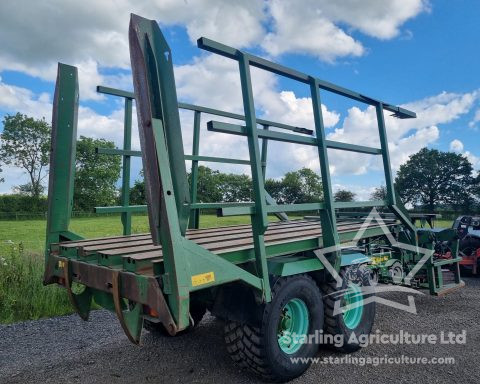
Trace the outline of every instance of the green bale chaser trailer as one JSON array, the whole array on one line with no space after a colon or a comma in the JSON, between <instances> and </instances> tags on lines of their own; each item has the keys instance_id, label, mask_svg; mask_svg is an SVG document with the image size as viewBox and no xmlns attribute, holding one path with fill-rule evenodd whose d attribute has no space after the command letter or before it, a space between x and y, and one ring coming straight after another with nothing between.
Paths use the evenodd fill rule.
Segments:
<instances>
[{"instance_id":1,"label":"green bale chaser trailer","mask_svg":"<svg viewBox=\"0 0 480 384\"><path fill-rule=\"evenodd\" d=\"M225 321L226 349L235 362L250 369L266 380L287 381L301 375L310 365L308 359L297 363L291 358L314 357L319 347L310 336L320 333L345 336L345 342L339 349L348 353L361 348L357 343L348 341L350 334L365 335L371 332L375 315L375 294L369 267L372 243L388 234L394 238L391 254L413 262L425 259L419 247L433 249L435 238L425 230L419 231L399 205L393 186L384 117L385 110L400 118L414 118L416 113L363 95L205 38L198 39L198 47L238 62L245 115L240 115L177 102L171 51L157 23L132 14L129 35L134 93L99 87L99 91L125 98L124 149L98 149L99 153L123 156L122 206L98 207L97 212L121 212L124 236L84 239L69 230L73 191L78 101L77 68L59 63L54 100L46 255L45 285L54 283L64 286L77 313L86 321L93 302L116 313L127 336L134 343L140 343L143 328L174 336L196 326L207 311ZM324 198L320 203L278 205L265 190L265 172L267 161L267 145L270 140L315 147L318 151ZM315 131L257 118L252 90L251 66L306 84L311 92ZM383 161L387 192L386 201L333 202L327 149L379 155ZM329 92L375 107L377 116L380 149L326 140L320 95ZM215 162L250 165L255 200L247 203L203 203L197 201L198 162ZM209 121L207 126L210 131L235 135L248 143L249 160L199 156L201 113L220 116L223 122ZM142 156L148 206L129 206L128 198L131 156ZM252 224L199 229L200 209L217 209L220 216L249 215ZM337 220L338 210L382 207L393 214L382 221L361 219ZM185 156L178 108L190 109L194 115L193 153ZM148 215L151 233L130 235L131 213L146 210ZM131 116L133 99L136 103L141 146L141 151L131 151ZM437 292L445 287L437 285L439 270L431 253L418 271L426 271ZM290 220L287 213L318 212L319 219ZM192 162L191 183L187 178L185 160ZM268 221L275 214L279 221ZM225 123L225 118L238 123ZM399 242L409 245L404 250Z\"/></svg>"}]
</instances>

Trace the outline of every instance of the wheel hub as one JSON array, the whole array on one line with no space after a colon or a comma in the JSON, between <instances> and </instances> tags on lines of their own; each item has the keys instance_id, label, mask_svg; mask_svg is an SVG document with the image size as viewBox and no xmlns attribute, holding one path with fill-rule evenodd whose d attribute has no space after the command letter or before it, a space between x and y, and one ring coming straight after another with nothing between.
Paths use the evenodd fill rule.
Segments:
<instances>
[{"instance_id":1,"label":"wheel hub","mask_svg":"<svg viewBox=\"0 0 480 384\"><path fill-rule=\"evenodd\" d=\"M292 354L298 351L302 345L302 338L308 333L309 323L309 316L308 309L304 301L296 298L289 301L282 310L278 326L277 333L278 343L282 351L288 354Z\"/></svg>"},{"instance_id":2,"label":"wheel hub","mask_svg":"<svg viewBox=\"0 0 480 384\"><path fill-rule=\"evenodd\" d=\"M362 318L363 312L363 294L360 286L353 283L349 283L348 287L343 299L343 307L345 308L343 312L343 320L346 327L350 329L355 329L360 323Z\"/></svg>"}]
</instances>

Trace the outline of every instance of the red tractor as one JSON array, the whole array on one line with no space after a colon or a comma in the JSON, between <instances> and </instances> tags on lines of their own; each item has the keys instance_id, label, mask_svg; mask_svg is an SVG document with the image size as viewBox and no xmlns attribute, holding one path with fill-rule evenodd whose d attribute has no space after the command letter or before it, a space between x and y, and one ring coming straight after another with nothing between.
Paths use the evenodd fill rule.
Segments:
<instances>
[{"instance_id":1,"label":"red tractor","mask_svg":"<svg viewBox=\"0 0 480 384\"><path fill-rule=\"evenodd\" d=\"M479 274L480 266L480 217L476 216L460 216L454 221L453 228L457 230L457 233L460 240L459 245L459 255L462 259L459 264L463 270L469 271L474 275Z\"/></svg>"}]
</instances>

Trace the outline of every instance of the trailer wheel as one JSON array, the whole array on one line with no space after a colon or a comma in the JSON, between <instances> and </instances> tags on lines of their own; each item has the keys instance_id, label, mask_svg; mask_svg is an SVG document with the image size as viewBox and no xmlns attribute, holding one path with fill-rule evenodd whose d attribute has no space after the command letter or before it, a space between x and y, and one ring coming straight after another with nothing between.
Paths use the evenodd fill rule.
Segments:
<instances>
[{"instance_id":1,"label":"trailer wheel","mask_svg":"<svg viewBox=\"0 0 480 384\"><path fill-rule=\"evenodd\" d=\"M289 277L279 278L272 288L272 300L263 307L262 319L258 327L233 321L228 321L225 326L225 339L228 353L237 364L252 371L265 380L272 381L287 381L299 376L310 366L311 362L293 362L290 358L314 358L319 346L312 342L308 342L308 335L313 335L323 327L323 304L320 291L313 279L307 275L298 275Z\"/></svg>"},{"instance_id":2,"label":"trailer wheel","mask_svg":"<svg viewBox=\"0 0 480 384\"><path fill-rule=\"evenodd\" d=\"M177 333L177 335L181 335L187 333L191 331L199 325L207 311L205 303L196 302L192 301L190 307L190 315L193 321L193 325L190 326L184 330ZM162 323L154 322L144 319L144 329L152 333L165 336L170 336L170 335Z\"/></svg>"},{"instance_id":3,"label":"trailer wheel","mask_svg":"<svg viewBox=\"0 0 480 384\"><path fill-rule=\"evenodd\" d=\"M375 301L367 302L374 295L369 269L365 266L352 265L341 269L340 276L342 279L342 285L338 288L335 280L325 283L322 287L323 297L325 312L325 322L324 333L332 335L341 335L341 342L333 338L324 337L327 345L341 352L348 353L356 351L361 348L361 341L365 336L370 334L373 326L375 315ZM340 313L335 313L335 305L341 309Z\"/></svg>"}]
</instances>

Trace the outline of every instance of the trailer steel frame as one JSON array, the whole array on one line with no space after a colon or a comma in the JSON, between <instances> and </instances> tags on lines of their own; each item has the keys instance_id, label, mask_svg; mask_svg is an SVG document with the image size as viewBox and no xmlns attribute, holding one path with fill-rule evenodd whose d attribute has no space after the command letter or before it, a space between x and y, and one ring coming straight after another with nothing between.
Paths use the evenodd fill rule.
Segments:
<instances>
[{"instance_id":1,"label":"trailer steel frame","mask_svg":"<svg viewBox=\"0 0 480 384\"><path fill-rule=\"evenodd\" d=\"M45 283L58 283L66 287L72 302L82 317L87 319L92 300L116 312L129 339L138 344L144 317L157 318L172 336L190 325L189 309L191 294L233 282L241 283L253 288L259 303L271 301L270 275L317 271L325 268L312 251L322 247L335 249L326 256L337 271L352 258L342 257L338 245L353 239L360 226L359 221L348 224L337 222L335 209L386 206L396 217L386 222L392 231L404 231L406 240L418 248L417 229L398 205L393 183L384 115L386 109L399 118L414 118L415 113L327 82L216 42L203 38L198 40L198 47L238 62L245 115L240 115L177 102L171 51L157 24L153 21L132 15L129 34L135 94L100 86L97 91L125 98L124 142L123 149L98 149L99 154L123 155L123 169L121 207L98 207L96 212L118 212L122 214L123 236L90 240L85 240L68 229L72 206L78 100L77 71L74 67L59 63L54 102L48 212ZM277 205L266 192L264 184L267 159L267 144L269 139L317 147L323 188L324 201L318 203ZM256 117L250 72L252 66L310 85L316 135L308 129L260 119ZM328 149L365 153L382 157L387 193L385 201L334 202L329 167ZM375 107L381 148L375 148L326 140L321 105L321 92L331 92ZM208 161L250 165L255 200L250 203L197 203L198 165L199 161ZM208 130L243 136L248 140L249 160L200 156L199 149L201 112L244 121L244 126L214 121L208 122ZM212 237L212 230L199 229L199 209L218 209L221 215L251 215L252 226L220 227L221 235ZM142 155L148 206L129 206L130 157ZM178 107L194 111L194 135L192 155L184 155ZM148 210L150 234L131 236L131 213ZM141 152L131 150L131 114L133 100L136 100L141 146ZM288 221L287 212L319 211L321 221ZM363 234L363 238L381 236L382 228L372 224ZM192 184L188 187L185 160L192 160ZM282 221L277 224L269 223L268 214L278 214ZM82 283L85 287L81 294L73 291L71 283ZM227 237L242 233L240 243L226 241ZM298 234L293 235L289 226L298 227ZM368 262L367 258L357 258L357 262ZM273 131L268 127L275 127L283 131Z\"/></svg>"}]
</instances>

